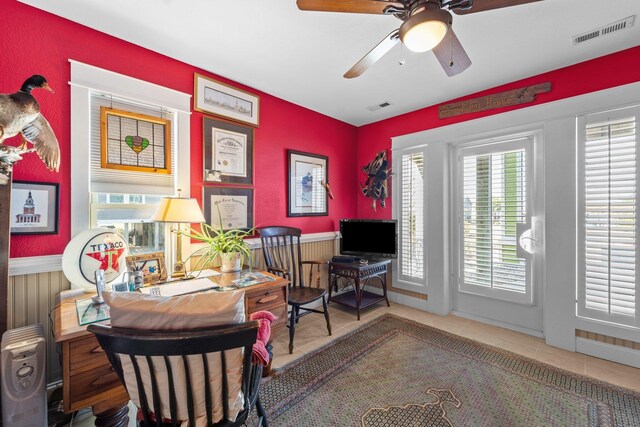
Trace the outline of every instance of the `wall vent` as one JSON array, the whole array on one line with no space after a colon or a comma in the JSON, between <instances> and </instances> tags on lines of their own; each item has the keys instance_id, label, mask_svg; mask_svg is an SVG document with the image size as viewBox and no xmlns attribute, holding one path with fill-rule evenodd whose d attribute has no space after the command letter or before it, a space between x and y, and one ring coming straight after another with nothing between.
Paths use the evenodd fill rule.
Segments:
<instances>
[{"instance_id":1,"label":"wall vent","mask_svg":"<svg viewBox=\"0 0 640 427\"><path fill-rule=\"evenodd\" d=\"M373 112L389 106L392 105L389 101L384 101L382 103L366 107L369 111Z\"/></svg>"},{"instance_id":2,"label":"wall vent","mask_svg":"<svg viewBox=\"0 0 640 427\"><path fill-rule=\"evenodd\" d=\"M634 24L635 19L635 15L628 17L623 19L607 25L572 37L573 43L575 45L583 43L594 39L603 36L616 32L627 29L631 28Z\"/></svg>"}]
</instances>

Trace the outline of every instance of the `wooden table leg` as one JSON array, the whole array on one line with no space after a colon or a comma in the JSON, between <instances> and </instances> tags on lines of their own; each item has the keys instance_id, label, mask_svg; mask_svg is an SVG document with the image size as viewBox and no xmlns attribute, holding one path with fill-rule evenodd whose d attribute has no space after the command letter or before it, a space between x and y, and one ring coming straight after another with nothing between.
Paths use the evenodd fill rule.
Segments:
<instances>
[{"instance_id":1,"label":"wooden table leg","mask_svg":"<svg viewBox=\"0 0 640 427\"><path fill-rule=\"evenodd\" d=\"M128 413L129 409L128 405L128 401L122 402L114 406L108 408L98 405L92 407L95 418L95 426L100 427L128 427L129 421Z\"/></svg>"}]
</instances>

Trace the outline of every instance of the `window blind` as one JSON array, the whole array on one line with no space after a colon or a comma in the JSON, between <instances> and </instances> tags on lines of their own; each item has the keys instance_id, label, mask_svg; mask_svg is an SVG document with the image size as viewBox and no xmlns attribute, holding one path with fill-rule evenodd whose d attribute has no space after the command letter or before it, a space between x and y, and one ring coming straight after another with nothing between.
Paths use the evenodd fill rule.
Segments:
<instances>
[{"instance_id":1,"label":"window blind","mask_svg":"<svg viewBox=\"0 0 640 427\"><path fill-rule=\"evenodd\" d=\"M527 214L526 149L519 149L514 151L471 154L466 155L463 150L461 179L462 183L462 258L461 262L463 284L467 289L474 286L486 289L527 293L527 261L517 255L517 225L527 223Z\"/></svg>"},{"instance_id":2,"label":"window blind","mask_svg":"<svg viewBox=\"0 0 640 427\"><path fill-rule=\"evenodd\" d=\"M90 101L91 110L90 159L90 192L117 193L175 195L176 169L175 143L174 139L175 127L174 113L165 109L141 105L131 102L114 98L109 95L93 92ZM100 107L102 106L172 120L171 145L171 174L166 174L101 168L101 141L100 137L101 125Z\"/></svg>"},{"instance_id":3,"label":"window blind","mask_svg":"<svg viewBox=\"0 0 640 427\"><path fill-rule=\"evenodd\" d=\"M635 324L637 297L636 275L637 255L637 238L636 227L638 202L636 193L637 179L636 157L637 135L637 117L630 116L601 121L602 114L587 119L584 130L582 191L583 203L583 242L582 254L583 262L581 298L582 307L590 317L626 324Z\"/></svg>"},{"instance_id":4,"label":"window blind","mask_svg":"<svg viewBox=\"0 0 640 427\"><path fill-rule=\"evenodd\" d=\"M424 267L425 263L424 256L424 155L422 151L401 156L401 175L400 238L400 271L402 276L420 279L424 279Z\"/></svg>"}]
</instances>

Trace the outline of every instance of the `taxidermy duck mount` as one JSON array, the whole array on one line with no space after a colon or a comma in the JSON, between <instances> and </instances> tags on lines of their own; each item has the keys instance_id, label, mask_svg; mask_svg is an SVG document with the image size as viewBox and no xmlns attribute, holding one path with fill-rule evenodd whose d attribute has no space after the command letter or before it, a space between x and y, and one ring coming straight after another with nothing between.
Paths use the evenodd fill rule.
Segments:
<instances>
[{"instance_id":1,"label":"taxidermy duck mount","mask_svg":"<svg viewBox=\"0 0 640 427\"><path fill-rule=\"evenodd\" d=\"M9 182L9 178L14 164L22 159L22 155L34 151L38 154L49 170L58 172L60 163L60 151L57 139L49 123L41 113L39 104L30 92L34 89L39 88L52 92L45 78L40 75L33 75L25 81L19 91L11 94L0 94L0 185L5 185ZM4 144L4 140L19 135L22 142L19 147ZM27 142L33 143L33 148L27 148Z\"/></svg>"},{"instance_id":2,"label":"taxidermy duck mount","mask_svg":"<svg viewBox=\"0 0 640 427\"><path fill-rule=\"evenodd\" d=\"M364 173L368 175L364 185L360 184L361 190L364 195L372 199L372 208L375 212L378 199L382 208L386 206L385 200L388 196L387 180L392 175L391 168L388 168L388 162L385 150L380 152L371 162L361 168Z\"/></svg>"}]
</instances>

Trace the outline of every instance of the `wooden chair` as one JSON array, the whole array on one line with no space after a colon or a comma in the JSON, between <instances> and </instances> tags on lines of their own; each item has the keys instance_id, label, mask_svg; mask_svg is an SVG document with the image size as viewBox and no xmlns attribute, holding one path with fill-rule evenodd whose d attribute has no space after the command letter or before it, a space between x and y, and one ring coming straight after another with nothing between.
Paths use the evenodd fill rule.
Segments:
<instances>
[{"instance_id":1,"label":"wooden chair","mask_svg":"<svg viewBox=\"0 0 640 427\"><path fill-rule=\"evenodd\" d=\"M300 310L304 311L303 316L311 312L324 314L329 335L332 335L326 296L327 292L326 286L322 286L320 282L320 267L328 263L321 261L303 261L301 255L300 241L301 229L283 226L271 226L258 229L260 236L267 271L289 280L289 287L288 304L292 307L289 316L289 353L292 354L295 332L295 327L301 317ZM322 298L323 310L302 307ZM305 283L303 269L305 265L309 265L309 280Z\"/></svg>"},{"instance_id":2,"label":"wooden chair","mask_svg":"<svg viewBox=\"0 0 640 427\"><path fill-rule=\"evenodd\" d=\"M97 324L89 325L88 330L95 334L100 344L105 351L111 364L132 397L135 393L139 401L143 419L138 426L179 426L178 412L188 413L188 426L194 426L198 407L205 406L207 426L239 426L244 424L252 408L257 407L258 425L267 426L266 415L258 397L262 370L262 365L252 363L252 346L257 339L258 321L251 322L222 325L186 331L155 331L119 328ZM234 421L229 419L229 391L231 387L228 370L228 360L224 351L243 348L242 359L241 390L243 394L243 407ZM214 423L212 401L222 402L223 415L221 420ZM214 375L221 378L221 396L213 397L211 383ZM200 387L196 386L196 369L204 370L204 380L200 377ZM127 377L122 364L130 362L134 372ZM209 372L212 360L219 365L219 372ZM176 389L186 390L186 399L176 394ZM159 384L163 381L168 384L167 390L161 390ZM176 374L183 366L185 375ZM186 401L186 409L178 405ZM204 398L198 401L198 395Z\"/></svg>"}]
</instances>

